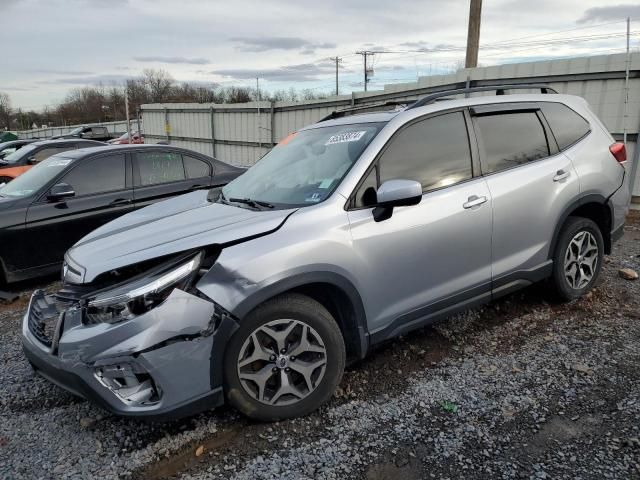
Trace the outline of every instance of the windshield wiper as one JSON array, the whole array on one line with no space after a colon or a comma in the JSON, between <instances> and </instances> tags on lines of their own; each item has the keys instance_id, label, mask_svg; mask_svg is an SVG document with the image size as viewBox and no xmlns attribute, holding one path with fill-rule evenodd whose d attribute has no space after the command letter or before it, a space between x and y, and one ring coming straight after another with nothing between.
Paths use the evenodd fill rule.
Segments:
<instances>
[{"instance_id":1,"label":"windshield wiper","mask_svg":"<svg viewBox=\"0 0 640 480\"><path fill-rule=\"evenodd\" d=\"M258 200L254 200L249 198L229 198L228 201L230 202L246 204L247 205L254 208L262 207L270 209L274 209L274 205L270 204L270 203Z\"/></svg>"}]
</instances>

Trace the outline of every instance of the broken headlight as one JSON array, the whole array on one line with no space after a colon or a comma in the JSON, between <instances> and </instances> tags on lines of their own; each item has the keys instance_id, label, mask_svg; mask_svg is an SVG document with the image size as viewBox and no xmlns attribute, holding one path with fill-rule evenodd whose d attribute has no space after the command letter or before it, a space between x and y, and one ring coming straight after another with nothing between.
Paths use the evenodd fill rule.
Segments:
<instances>
[{"instance_id":1,"label":"broken headlight","mask_svg":"<svg viewBox=\"0 0 640 480\"><path fill-rule=\"evenodd\" d=\"M144 277L108 291L102 292L89 300L86 312L87 323L114 323L131 319L152 309L164 301L175 288L185 288L198 270L204 253L200 252L183 263L168 269L162 270L153 275Z\"/></svg>"}]
</instances>

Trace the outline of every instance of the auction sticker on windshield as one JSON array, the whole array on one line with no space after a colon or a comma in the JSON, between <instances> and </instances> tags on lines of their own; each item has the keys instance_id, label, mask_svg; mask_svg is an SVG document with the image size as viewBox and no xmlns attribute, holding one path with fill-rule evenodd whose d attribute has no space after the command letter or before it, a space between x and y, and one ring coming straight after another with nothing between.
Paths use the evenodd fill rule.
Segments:
<instances>
[{"instance_id":1,"label":"auction sticker on windshield","mask_svg":"<svg viewBox=\"0 0 640 480\"><path fill-rule=\"evenodd\" d=\"M350 132L333 135L328 140L324 145L330 145L342 143L352 142L356 142L360 140L364 135L367 131L359 131L355 132Z\"/></svg>"}]
</instances>

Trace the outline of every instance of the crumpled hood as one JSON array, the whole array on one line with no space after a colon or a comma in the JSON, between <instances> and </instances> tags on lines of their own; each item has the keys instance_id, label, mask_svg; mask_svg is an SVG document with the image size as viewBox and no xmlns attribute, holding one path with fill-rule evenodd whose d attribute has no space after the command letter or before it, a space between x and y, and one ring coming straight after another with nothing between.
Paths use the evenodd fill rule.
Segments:
<instances>
[{"instance_id":1,"label":"crumpled hood","mask_svg":"<svg viewBox=\"0 0 640 480\"><path fill-rule=\"evenodd\" d=\"M101 273L158 257L214 244L220 245L276 230L294 210L256 211L218 203L212 203L207 200L207 191L197 191L155 204L123 216L97 229L83 238L67 252L67 259L76 270L81 270L84 284L91 282Z\"/></svg>"}]
</instances>

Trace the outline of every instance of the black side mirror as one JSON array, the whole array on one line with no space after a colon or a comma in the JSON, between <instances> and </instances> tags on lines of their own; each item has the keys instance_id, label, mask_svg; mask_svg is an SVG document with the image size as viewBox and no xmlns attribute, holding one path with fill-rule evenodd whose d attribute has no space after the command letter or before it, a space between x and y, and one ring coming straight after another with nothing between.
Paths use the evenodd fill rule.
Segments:
<instances>
[{"instance_id":1,"label":"black side mirror","mask_svg":"<svg viewBox=\"0 0 640 480\"><path fill-rule=\"evenodd\" d=\"M53 186L47 195L47 199L51 202L59 201L68 198L75 196L75 192L72 186L66 183L60 183Z\"/></svg>"},{"instance_id":2,"label":"black side mirror","mask_svg":"<svg viewBox=\"0 0 640 480\"><path fill-rule=\"evenodd\" d=\"M407 206L411 206L420 203L422 196L422 186L418 181L398 179L396 180L389 180L383 183L376 192L377 196L377 204L373 211L374 220L378 222L386 220L391 217L394 207Z\"/></svg>"},{"instance_id":3,"label":"black side mirror","mask_svg":"<svg viewBox=\"0 0 640 480\"><path fill-rule=\"evenodd\" d=\"M29 156L27 159L27 164L29 165L33 165L37 163L34 156Z\"/></svg>"}]
</instances>

